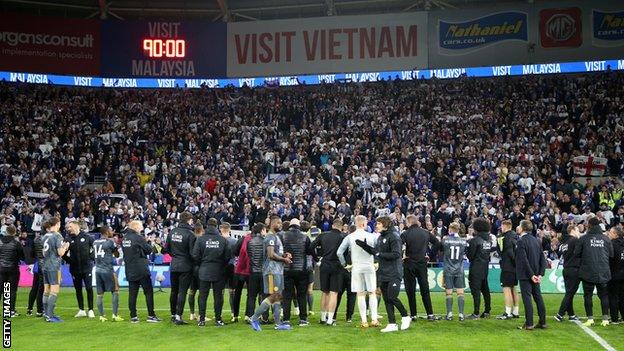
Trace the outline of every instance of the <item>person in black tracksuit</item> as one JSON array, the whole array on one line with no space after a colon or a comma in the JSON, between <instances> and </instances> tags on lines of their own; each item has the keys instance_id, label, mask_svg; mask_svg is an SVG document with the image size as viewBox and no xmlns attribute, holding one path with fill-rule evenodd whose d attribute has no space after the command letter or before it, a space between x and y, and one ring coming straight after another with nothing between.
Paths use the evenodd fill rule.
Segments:
<instances>
[{"instance_id":1,"label":"person in black tracksuit","mask_svg":"<svg viewBox=\"0 0 624 351\"><path fill-rule=\"evenodd\" d=\"M202 327L205 326L206 305L210 288L213 288L214 300L215 325L219 326L224 326L222 319L222 309L224 301L223 296L223 291L225 287L225 272L227 264L231 257L231 251L226 239L220 233L216 226L216 220L210 218L205 234L197 239L192 252L192 256L195 262L199 264L200 295L199 296L199 312L200 316L198 326Z\"/></svg>"},{"instance_id":2,"label":"person in black tracksuit","mask_svg":"<svg viewBox=\"0 0 624 351\"><path fill-rule=\"evenodd\" d=\"M316 250L317 254L321 257L320 274L320 284L322 293L321 306L321 323L328 322L333 324L334 312L336 308L338 294L342 291L344 279L343 273L344 269L341 264L337 256L337 250L345 236L340 230L342 229L342 220L337 219L333 221L332 230L320 233L312 244L312 248Z\"/></svg>"},{"instance_id":3,"label":"person in black tracksuit","mask_svg":"<svg viewBox=\"0 0 624 351\"><path fill-rule=\"evenodd\" d=\"M379 267L377 271L377 279L379 283L388 316L388 326L380 331L384 332L389 332L398 331L394 309L396 306L402 316L400 330L406 330L410 326L411 319L402 303L398 297L399 295L403 274L402 255L402 242L392 226L392 220L388 217L384 216L377 219L377 231L381 234L377 241L377 245L374 249L363 241L357 239L356 244L369 253L375 256L379 263Z\"/></svg>"},{"instance_id":4,"label":"person in black tracksuit","mask_svg":"<svg viewBox=\"0 0 624 351\"><path fill-rule=\"evenodd\" d=\"M266 233L266 225L259 223L254 225L251 232L252 238L247 243L247 255L249 259L250 274L248 282L248 290L246 304L246 319L252 318L251 317L255 311L256 301L263 298L263 277L262 270L263 266L265 249L263 244Z\"/></svg>"},{"instance_id":5,"label":"person in black tracksuit","mask_svg":"<svg viewBox=\"0 0 624 351\"><path fill-rule=\"evenodd\" d=\"M18 287L19 277L19 262L25 258L22 246L16 237L17 229L11 225L6 227L6 235L0 237L0 283L3 290L5 287L5 283L10 283L9 297L11 317L17 315L15 309L16 299L16 295Z\"/></svg>"},{"instance_id":6,"label":"person in black tracksuit","mask_svg":"<svg viewBox=\"0 0 624 351\"><path fill-rule=\"evenodd\" d=\"M555 317L555 320L562 321L567 311L570 320L578 320L574 311L573 299L580 285L579 272L580 259L575 254L575 250L580 233L576 225L569 225L567 228L567 232L563 236L562 241L559 247L559 252L563 260L563 275L565 287L565 294L560 306L558 313Z\"/></svg>"},{"instance_id":7,"label":"person in black tracksuit","mask_svg":"<svg viewBox=\"0 0 624 351\"><path fill-rule=\"evenodd\" d=\"M194 234L194 229L192 225L193 218L191 213L187 212L183 212L180 216L180 222L178 226L171 231L166 240L165 252L170 254L172 258L170 265L170 279L171 283L170 298L170 304L171 320L177 325L182 325L187 324L182 318L187 292L191 283L192 279L194 264L191 255L195 242L196 238Z\"/></svg>"},{"instance_id":8,"label":"person in black tracksuit","mask_svg":"<svg viewBox=\"0 0 624 351\"><path fill-rule=\"evenodd\" d=\"M334 316L336 316L341 303L342 297L345 293L347 295L346 308L346 321L350 323L355 310L355 305L357 297L357 294L351 290L351 272L342 267L342 276L343 280L342 285L342 289L339 293L336 300L336 307L334 311ZM347 266L352 264L351 258L349 249L344 252L344 258ZM349 232L353 233L356 229L355 226L351 226L349 229ZM346 236L347 233L343 233L343 237Z\"/></svg>"},{"instance_id":9,"label":"person in black tracksuit","mask_svg":"<svg viewBox=\"0 0 624 351\"><path fill-rule=\"evenodd\" d=\"M611 274L612 275L611 280L608 284L608 289L610 306L611 322L614 323L619 323L624 321L624 230L620 227L613 227L609 232L609 237L611 238L614 254L610 262Z\"/></svg>"},{"instance_id":10,"label":"person in black tracksuit","mask_svg":"<svg viewBox=\"0 0 624 351\"><path fill-rule=\"evenodd\" d=\"M289 229L281 234L281 239L284 246L284 252L292 255L291 259L293 264L284 265L284 281L283 304L284 322L288 322L290 319L293 295L296 293L296 297L299 307L299 326L307 325L307 286L309 282L307 264L307 255L315 255L309 237L301 232L299 226L299 222L296 218L290 221Z\"/></svg>"},{"instance_id":11,"label":"person in black tracksuit","mask_svg":"<svg viewBox=\"0 0 624 351\"><path fill-rule=\"evenodd\" d=\"M522 220L519 225L517 231L521 233L520 238L517 243L516 254L516 268L517 276L520 282L520 286L525 312L525 323L518 329L527 330L531 330L535 327L533 323L533 308L532 299L536 302L539 319L537 328L546 329L546 312L544 303L540 288L541 280L545 273L546 265L546 259L544 255L540 241L531 234L533 227L532 223L527 220Z\"/></svg>"},{"instance_id":12,"label":"person in black tracksuit","mask_svg":"<svg viewBox=\"0 0 624 351\"><path fill-rule=\"evenodd\" d=\"M33 269L33 283L29 294L27 315L32 315L32 310L36 301L37 317L44 315L43 314L43 293L44 289L42 269L43 259L43 244L42 237L38 232L32 243L33 247L32 252L38 269Z\"/></svg>"},{"instance_id":13,"label":"person in black tracksuit","mask_svg":"<svg viewBox=\"0 0 624 351\"><path fill-rule=\"evenodd\" d=\"M498 239L498 250L500 257L500 270L501 268L500 280L504 295L505 312L496 318L504 320L512 318L519 318L519 302L518 295L515 288L518 282L516 274L515 249L518 238L518 234L512 230L512 224L510 220L505 220L502 224L503 234Z\"/></svg>"},{"instance_id":14,"label":"person in black tracksuit","mask_svg":"<svg viewBox=\"0 0 624 351\"><path fill-rule=\"evenodd\" d=\"M145 296L148 313L147 323L156 323L161 321L156 315L154 309L154 304L153 287L149 265L148 257L153 251L152 245L140 234L143 229L142 221L134 220L128 224L128 228L124 233L122 243L123 256L126 279L129 285L129 295L128 302L132 324L139 322L136 305L139 287L141 287Z\"/></svg>"},{"instance_id":15,"label":"person in black tracksuit","mask_svg":"<svg viewBox=\"0 0 624 351\"><path fill-rule=\"evenodd\" d=\"M490 227L490 223L484 218L476 218L473 222L473 227L475 231L475 235L468 243L466 255L470 262L469 275L469 286L473 297L474 307L474 312L466 318L471 319L485 318L489 317L491 309L491 298L488 280L488 276L490 257L492 250L492 244L489 237ZM481 295L482 293L485 306L484 312L479 316L481 301Z\"/></svg>"},{"instance_id":16,"label":"person in black tracksuit","mask_svg":"<svg viewBox=\"0 0 624 351\"><path fill-rule=\"evenodd\" d=\"M613 247L609 238L603 234L600 225L600 221L595 217L588 219L588 229L585 235L580 238L578 243L575 248L575 255L580 257L580 263L579 276L583 284L584 300L584 304L588 320L585 323L586 327L594 324L593 315L593 300L592 302L594 288L596 288L601 302L603 325L609 325L609 306L607 284L611 279L611 274L609 264L610 257L613 257Z\"/></svg>"},{"instance_id":17,"label":"person in black tracksuit","mask_svg":"<svg viewBox=\"0 0 624 351\"><path fill-rule=\"evenodd\" d=\"M64 258L69 264L70 273L72 276L74 286L79 309L79 311L76 317L80 317L85 316L83 295L82 291L83 283L87 293L88 313L89 318L94 318L95 316L93 312L94 298L92 283L93 279L92 275L94 260L93 241L93 237L81 231L78 222L71 222L67 227L70 236L65 240L70 243L69 249Z\"/></svg>"},{"instance_id":18,"label":"person in black tracksuit","mask_svg":"<svg viewBox=\"0 0 624 351\"><path fill-rule=\"evenodd\" d=\"M438 251L441 245L439 240L433 234L419 226L417 216L410 215L406 218L408 229L401 234L402 241L405 246L404 273L404 282L410 310L410 315L414 321L417 316L416 298L415 295L417 280L420 290L420 294L429 320L435 320L430 294L428 280L427 258L425 257L430 244L432 251Z\"/></svg>"}]
</instances>

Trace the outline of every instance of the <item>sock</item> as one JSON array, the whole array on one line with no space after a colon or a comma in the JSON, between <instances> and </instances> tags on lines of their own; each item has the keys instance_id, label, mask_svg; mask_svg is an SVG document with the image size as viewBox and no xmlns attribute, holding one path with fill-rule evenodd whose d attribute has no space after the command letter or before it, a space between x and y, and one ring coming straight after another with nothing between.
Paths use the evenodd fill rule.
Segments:
<instances>
[{"instance_id":1,"label":"sock","mask_svg":"<svg viewBox=\"0 0 624 351\"><path fill-rule=\"evenodd\" d=\"M48 296L47 310L47 314L49 318L55 317L54 316L54 310L57 297L56 295L50 294L49 298Z\"/></svg>"},{"instance_id":2,"label":"sock","mask_svg":"<svg viewBox=\"0 0 624 351\"><path fill-rule=\"evenodd\" d=\"M323 312L322 310L321 315L321 321L326 321L327 319L328 312Z\"/></svg>"},{"instance_id":3,"label":"sock","mask_svg":"<svg viewBox=\"0 0 624 351\"><path fill-rule=\"evenodd\" d=\"M113 315L117 316L118 315L119 299L119 293L117 292L113 292L112 295L112 311Z\"/></svg>"},{"instance_id":4,"label":"sock","mask_svg":"<svg viewBox=\"0 0 624 351\"><path fill-rule=\"evenodd\" d=\"M234 300L235 292L231 290L229 292L229 300L230 310L232 314L233 316L234 314L235 309L234 306Z\"/></svg>"},{"instance_id":5,"label":"sock","mask_svg":"<svg viewBox=\"0 0 624 351\"><path fill-rule=\"evenodd\" d=\"M507 315L511 315L512 313L512 307L508 306L505 306L505 312Z\"/></svg>"},{"instance_id":6,"label":"sock","mask_svg":"<svg viewBox=\"0 0 624 351\"><path fill-rule=\"evenodd\" d=\"M464 296L462 295L460 296L458 296L458 304L459 314L463 315L464 313Z\"/></svg>"},{"instance_id":7,"label":"sock","mask_svg":"<svg viewBox=\"0 0 624 351\"><path fill-rule=\"evenodd\" d=\"M452 313L453 298L452 295L448 295L447 297L446 295L446 303L447 315L451 313Z\"/></svg>"},{"instance_id":8,"label":"sock","mask_svg":"<svg viewBox=\"0 0 624 351\"><path fill-rule=\"evenodd\" d=\"M362 323L366 323L367 322L367 318L366 311L367 311L366 304L366 297L364 296L357 296L357 302L359 311L361 318Z\"/></svg>"},{"instance_id":9,"label":"sock","mask_svg":"<svg viewBox=\"0 0 624 351\"><path fill-rule=\"evenodd\" d=\"M371 316L372 320L378 320L378 313L377 315L378 309L378 301L377 296L371 296L374 298L370 298L370 295L369 298L369 303L371 311Z\"/></svg>"},{"instance_id":10,"label":"sock","mask_svg":"<svg viewBox=\"0 0 624 351\"><path fill-rule=\"evenodd\" d=\"M272 307L274 319L275 324L277 325L281 324L281 315L280 317L281 311L281 303L279 302L275 302Z\"/></svg>"},{"instance_id":11,"label":"sock","mask_svg":"<svg viewBox=\"0 0 624 351\"><path fill-rule=\"evenodd\" d=\"M517 305L515 306L513 306L513 315L519 315L519 306Z\"/></svg>"},{"instance_id":12,"label":"sock","mask_svg":"<svg viewBox=\"0 0 624 351\"><path fill-rule=\"evenodd\" d=\"M97 295L96 301L98 312L100 316L104 316L103 298L103 296L101 295Z\"/></svg>"},{"instance_id":13,"label":"sock","mask_svg":"<svg viewBox=\"0 0 624 351\"><path fill-rule=\"evenodd\" d=\"M327 324L332 324L333 322L333 317L334 313L332 312L328 312L327 317Z\"/></svg>"},{"instance_id":14,"label":"sock","mask_svg":"<svg viewBox=\"0 0 624 351\"><path fill-rule=\"evenodd\" d=\"M189 293L188 297L189 309L191 314L194 314L195 312L195 294L191 294Z\"/></svg>"},{"instance_id":15,"label":"sock","mask_svg":"<svg viewBox=\"0 0 624 351\"><path fill-rule=\"evenodd\" d=\"M47 314L47 307L49 296L49 294L43 294L43 299L42 297L43 303L43 312L46 316Z\"/></svg>"},{"instance_id":16,"label":"sock","mask_svg":"<svg viewBox=\"0 0 624 351\"><path fill-rule=\"evenodd\" d=\"M308 311L312 311L313 309L314 296L313 294L309 294L307 295Z\"/></svg>"},{"instance_id":17,"label":"sock","mask_svg":"<svg viewBox=\"0 0 624 351\"><path fill-rule=\"evenodd\" d=\"M252 317L251 316L252 321L258 321L261 316L267 311L269 310L271 306L268 301L268 300L265 299L256 309Z\"/></svg>"}]
</instances>

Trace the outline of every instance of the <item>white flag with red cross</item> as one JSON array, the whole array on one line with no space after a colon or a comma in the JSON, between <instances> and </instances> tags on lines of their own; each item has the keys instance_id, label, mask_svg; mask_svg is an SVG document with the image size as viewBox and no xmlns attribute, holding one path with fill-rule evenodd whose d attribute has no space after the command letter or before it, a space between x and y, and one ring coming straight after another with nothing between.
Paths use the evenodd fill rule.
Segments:
<instances>
[{"instance_id":1,"label":"white flag with red cross","mask_svg":"<svg viewBox=\"0 0 624 351\"><path fill-rule=\"evenodd\" d=\"M605 172L607 165L607 159L602 157L586 156L578 156L573 159L574 169L574 174L581 176L602 176Z\"/></svg>"}]
</instances>

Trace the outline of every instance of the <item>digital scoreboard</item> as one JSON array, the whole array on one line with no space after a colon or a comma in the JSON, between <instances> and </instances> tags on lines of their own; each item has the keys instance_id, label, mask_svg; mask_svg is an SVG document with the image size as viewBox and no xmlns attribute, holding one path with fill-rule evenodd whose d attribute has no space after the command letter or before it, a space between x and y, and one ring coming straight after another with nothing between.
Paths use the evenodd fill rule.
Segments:
<instances>
[{"instance_id":1,"label":"digital scoreboard","mask_svg":"<svg viewBox=\"0 0 624 351\"><path fill-rule=\"evenodd\" d=\"M226 27L225 23L195 22L175 22L147 21L141 22L107 21L102 24L102 75L120 77L161 77L165 78L186 77L201 77L208 78L225 76L226 70L226 59L224 54L226 49L225 37Z\"/></svg>"}]
</instances>

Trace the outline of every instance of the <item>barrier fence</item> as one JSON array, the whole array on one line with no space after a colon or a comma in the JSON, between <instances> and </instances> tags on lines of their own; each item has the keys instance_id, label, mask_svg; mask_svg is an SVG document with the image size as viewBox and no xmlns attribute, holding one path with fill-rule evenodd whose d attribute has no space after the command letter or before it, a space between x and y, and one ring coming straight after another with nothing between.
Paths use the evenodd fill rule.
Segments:
<instances>
[{"instance_id":1,"label":"barrier fence","mask_svg":"<svg viewBox=\"0 0 624 351\"><path fill-rule=\"evenodd\" d=\"M558 268L556 269L547 269L544 277L542 281L541 288L543 293L564 293L565 291L562 269ZM164 287L162 288L170 287L169 265L152 265L150 268L152 281L155 288ZM428 272L430 291L435 292L444 292L442 268L429 268ZM501 272L500 268L490 268L488 279L490 290L493 292L502 292L499 278ZM20 268L20 274L19 287L30 287L32 284L33 275L30 270L32 266L22 265ZM68 265L62 265L62 275L61 286L66 287L72 287L73 285ZM118 281L120 287L128 287L128 283L125 276L125 269L121 266L114 266ZM468 271L465 270L466 275L465 280L467 291L471 291L468 287ZM93 286L95 286L95 274L92 274L93 278ZM318 276L318 268L316 274ZM318 288L318 283L315 287Z\"/></svg>"}]
</instances>

